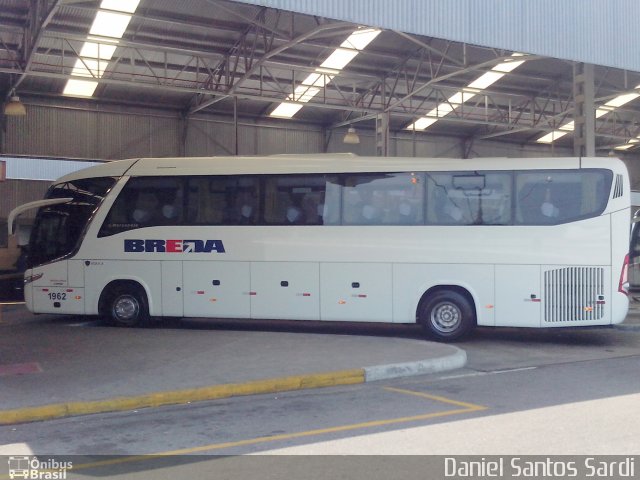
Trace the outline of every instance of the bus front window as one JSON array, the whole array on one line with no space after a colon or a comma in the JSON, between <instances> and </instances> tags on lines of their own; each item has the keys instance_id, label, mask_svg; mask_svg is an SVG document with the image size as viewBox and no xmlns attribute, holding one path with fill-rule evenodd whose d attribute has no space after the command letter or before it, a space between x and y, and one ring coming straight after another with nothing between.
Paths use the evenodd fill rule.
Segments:
<instances>
[{"instance_id":1,"label":"bus front window","mask_svg":"<svg viewBox=\"0 0 640 480\"><path fill-rule=\"evenodd\" d=\"M77 248L87 225L97 207L115 182L114 178L94 178L74 181L52 186L44 198L73 198L71 202L42 207L37 213L29 244L27 266L31 268L72 254Z\"/></svg>"}]
</instances>

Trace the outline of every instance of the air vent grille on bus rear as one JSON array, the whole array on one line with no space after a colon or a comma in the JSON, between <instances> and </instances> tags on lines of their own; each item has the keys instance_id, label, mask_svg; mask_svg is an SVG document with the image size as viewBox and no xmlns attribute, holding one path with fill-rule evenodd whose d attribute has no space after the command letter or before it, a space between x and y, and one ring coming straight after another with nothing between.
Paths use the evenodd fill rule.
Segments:
<instances>
[{"instance_id":1,"label":"air vent grille on bus rear","mask_svg":"<svg viewBox=\"0 0 640 480\"><path fill-rule=\"evenodd\" d=\"M544 322L564 322L596 320L601 319L604 314L604 269L596 267L569 267L544 272Z\"/></svg>"},{"instance_id":2,"label":"air vent grille on bus rear","mask_svg":"<svg viewBox=\"0 0 640 480\"><path fill-rule=\"evenodd\" d=\"M623 189L623 177L621 174L617 174L616 177L613 195L613 198L617 198L622 197L624 192Z\"/></svg>"}]
</instances>

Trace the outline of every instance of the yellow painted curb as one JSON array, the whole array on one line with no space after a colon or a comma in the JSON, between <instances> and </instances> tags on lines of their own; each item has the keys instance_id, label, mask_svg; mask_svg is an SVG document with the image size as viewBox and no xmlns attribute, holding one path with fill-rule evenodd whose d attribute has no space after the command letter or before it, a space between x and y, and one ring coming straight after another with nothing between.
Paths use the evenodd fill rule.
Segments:
<instances>
[{"instance_id":1,"label":"yellow painted curb","mask_svg":"<svg viewBox=\"0 0 640 480\"><path fill-rule=\"evenodd\" d=\"M7 410L0 410L0 425L7 425L80 415L130 410L142 408L179 404L239 396L260 394L343 385L365 383L365 369L348 370L261 380L238 384L230 384L173 391L159 392L129 397L119 397L105 400L82 402L73 402Z\"/></svg>"}]
</instances>

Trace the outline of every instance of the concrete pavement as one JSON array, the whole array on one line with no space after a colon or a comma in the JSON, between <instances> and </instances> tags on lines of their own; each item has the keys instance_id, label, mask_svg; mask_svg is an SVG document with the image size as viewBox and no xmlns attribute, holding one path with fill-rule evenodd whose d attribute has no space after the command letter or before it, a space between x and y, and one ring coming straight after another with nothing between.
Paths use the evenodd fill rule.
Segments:
<instances>
[{"instance_id":1,"label":"concrete pavement","mask_svg":"<svg viewBox=\"0 0 640 480\"><path fill-rule=\"evenodd\" d=\"M466 353L457 347L423 340L419 328L393 325L376 326L311 324L222 320L187 320L179 326L164 325L160 328L125 329L108 327L80 318L31 315L23 306L2 306L0 337L0 425L82 414L134 409L215 399L238 395L245 395L358 383L396 377L431 373L464 367L466 360Z\"/></svg>"},{"instance_id":2,"label":"concrete pavement","mask_svg":"<svg viewBox=\"0 0 640 480\"><path fill-rule=\"evenodd\" d=\"M425 341L418 326L362 324L337 324L317 322L264 322L229 320L185 320L179 324L164 324L157 328L128 329L107 327L95 320L79 317L33 316L21 305L3 305L0 312L0 425L69 416L186 403L227 397L350 384L406 376L432 373L462 368L467 360L466 352L456 346ZM640 331L640 302L632 302L629 314L624 323L613 328L625 331Z\"/></svg>"}]
</instances>

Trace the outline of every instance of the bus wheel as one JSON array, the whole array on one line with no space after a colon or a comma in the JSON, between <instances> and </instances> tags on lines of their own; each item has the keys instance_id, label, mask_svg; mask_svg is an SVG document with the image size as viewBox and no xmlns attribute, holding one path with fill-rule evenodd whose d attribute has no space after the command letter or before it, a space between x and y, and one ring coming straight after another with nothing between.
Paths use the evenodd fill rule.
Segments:
<instances>
[{"instance_id":1,"label":"bus wheel","mask_svg":"<svg viewBox=\"0 0 640 480\"><path fill-rule=\"evenodd\" d=\"M475 325L475 318L474 309L471 303L465 295L451 290L440 290L429 296L422 302L419 308L418 320L429 336L440 341L451 341L459 339L471 331Z\"/></svg>"},{"instance_id":2,"label":"bus wheel","mask_svg":"<svg viewBox=\"0 0 640 480\"><path fill-rule=\"evenodd\" d=\"M141 286L129 283L117 285L111 288L107 294L104 312L110 322L116 326L131 327L143 326L148 321L149 317L146 294Z\"/></svg>"}]
</instances>

